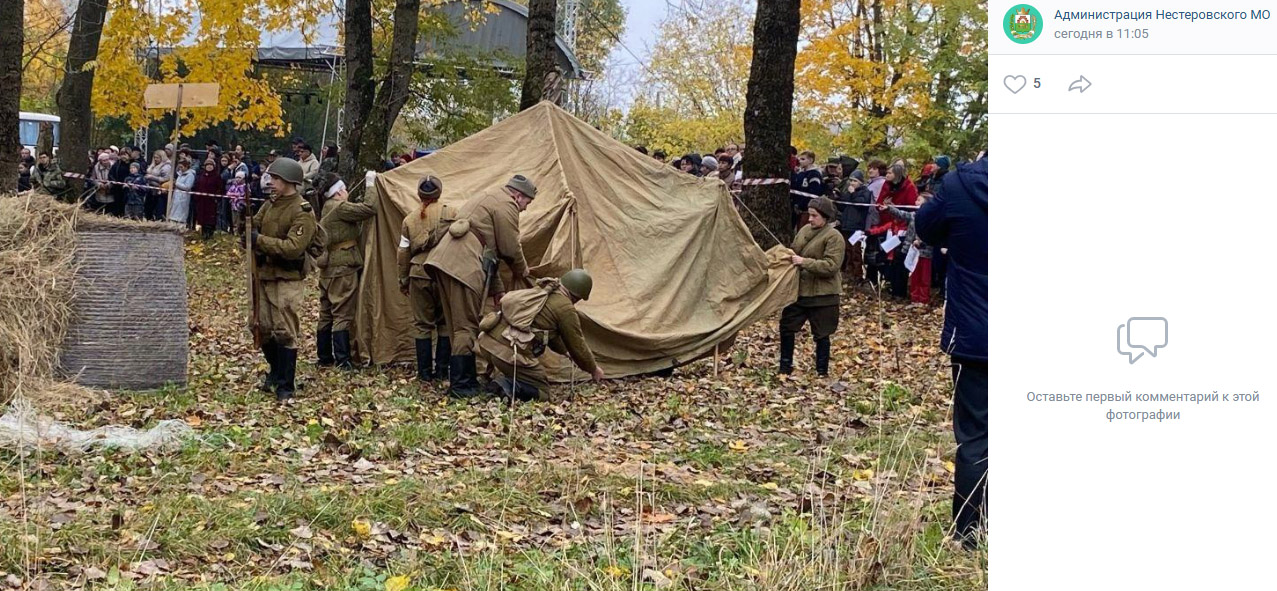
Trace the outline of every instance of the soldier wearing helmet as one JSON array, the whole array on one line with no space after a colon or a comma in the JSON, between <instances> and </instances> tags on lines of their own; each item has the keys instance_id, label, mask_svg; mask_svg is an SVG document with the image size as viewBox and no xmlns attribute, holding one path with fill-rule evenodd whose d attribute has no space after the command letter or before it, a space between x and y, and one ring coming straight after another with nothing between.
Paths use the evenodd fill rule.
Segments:
<instances>
[{"instance_id":1,"label":"soldier wearing helmet","mask_svg":"<svg viewBox=\"0 0 1277 591\"><path fill-rule=\"evenodd\" d=\"M502 299L498 310L483 319L477 344L480 355L502 375L489 383L489 392L524 401L536 400L542 390L548 387L548 379L539 358L547 348L568 357L597 382L605 378L585 340L579 315L574 306L577 301L588 300L592 290L592 278L583 269L573 269L558 279L539 279L535 287L507 293Z\"/></svg>"},{"instance_id":2,"label":"soldier wearing helmet","mask_svg":"<svg viewBox=\"0 0 1277 591\"><path fill-rule=\"evenodd\" d=\"M425 262L432 249L438 244L448 227L456 218L456 211L440 202L443 188L442 180L432 175L422 179L418 186L418 195L421 205L417 211L411 211L403 218L397 258L398 268L398 280L401 292L408 297L414 318L413 328L417 363L417 377L421 382L446 379L451 356L450 335L443 320L437 283L426 270ZM437 347L433 341L437 335Z\"/></svg>"},{"instance_id":3,"label":"soldier wearing helmet","mask_svg":"<svg viewBox=\"0 0 1277 591\"><path fill-rule=\"evenodd\" d=\"M289 158L278 158L266 171L272 177L270 198L253 217L253 232L246 239L251 241L257 264L255 292L258 304L258 319L262 335L262 351L270 365L270 371L262 385L262 389L275 392L278 401L290 400L295 391L297 350L300 334L300 313L303 297L307 250L315 236L317 224L311 205L302 198L300 191L304 181L303 170L298 162Z\"/></svg>"}]
</instances>

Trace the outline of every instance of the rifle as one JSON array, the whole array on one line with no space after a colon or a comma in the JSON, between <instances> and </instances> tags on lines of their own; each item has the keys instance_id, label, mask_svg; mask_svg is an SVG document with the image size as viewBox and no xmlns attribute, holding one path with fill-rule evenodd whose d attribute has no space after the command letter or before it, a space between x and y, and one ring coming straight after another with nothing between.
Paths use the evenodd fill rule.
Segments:
<instances>
[{"instance_id":1,"label":"rifle","mask_svg":"<svg viewBox=\"0 0 1277 591\"><path fill-rule=\"evenodd\" d=\"M256 292L257 267L252 238L253 226L253 218L251 204L251 199L245 205L245 248L247 263L248 294L250 309L250 317L249 328L255 348L260 348L263 342L259 317L259 304Z\"/></svg>"},{"instance_id":2,"label":"rifle","mask_svg":"<svg viewBox=\"0 0 1277 591\"><path fill-rule=\"evenodd\" d=\"M489 295L492 284L496 277L498 270L499 262L494 252L485 250L481 260L481 266L484 277L484 283L483 292L480 301L480 312L482 310L486 300Z\"/></svg>"}]
</instances>

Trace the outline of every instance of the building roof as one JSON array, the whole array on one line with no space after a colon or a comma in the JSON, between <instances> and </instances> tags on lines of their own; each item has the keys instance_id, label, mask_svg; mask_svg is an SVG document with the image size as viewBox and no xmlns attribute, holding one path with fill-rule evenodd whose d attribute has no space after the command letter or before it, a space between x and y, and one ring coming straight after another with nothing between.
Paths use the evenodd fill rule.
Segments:
<instances>
[{"instance_id":1,"label":"building roof","mask_svg":"<svg viewBox=\"0 0 1277 591\"><path fill-rule=\"evenodd\" d=\"M504 52L514 60L520 60L525 56L528 13L527 8L509 0L486 0L498 8L498 12L487 14L483 22L473 28L464 19L465 11L479 0L450 0L433 10L441 11L455 24L459 36L448 39L420 38L417 54L419 61L428 62L442 50L473 48L483 52ZM310 31L300 30L263 31L258 51L258 61L271 63L337 63L342 59L343 49L340 45L342 18L337 12L321 15L315 30ZM562 39L556 36L556 62L567 78L580 78L584 76L583 68L571 50ZM514 68L517 63L493 63L496 68ZM197 22L191 30L198 30Z\"/></svg>"}]
</instances>

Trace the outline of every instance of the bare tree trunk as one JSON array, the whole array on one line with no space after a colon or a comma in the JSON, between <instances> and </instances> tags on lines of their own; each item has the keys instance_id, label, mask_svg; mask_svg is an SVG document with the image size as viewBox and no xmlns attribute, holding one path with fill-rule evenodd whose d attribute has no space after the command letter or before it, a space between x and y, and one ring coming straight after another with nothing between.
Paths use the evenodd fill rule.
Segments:
<instances>
[{"instance_id":1,"label":"bare tree trunk","mask_svg":"<svg viewBox=\"0 0 1277 591\"><path fill-rule=\"evenodd\" d=\"M347 0L346 8L347 84L344 137L342 141L341 176L349 182L359 182L366 170L378 170L386 150L393 125L407 101L415 68L416 47L420 20L421 0L396 0L389 66L385 77L379 82L372 79L373 67L371 8L369 0Z\"/></svg>"},{"instance_id":2,"label":"bare tree trunk","mask_svg":"<svg viewBox=\"0 0 1277 591\"><path fill-rule=\"evenodd\" d=\"M339 164L339 174L353 187L360 182L364 171L360 158L363 145L363 132L371 111L376 89L374 80L371 0L346 0L344 17L346 89L343 107L344 111Z\"/></svg>"},{"instance_id":3,"label":"bare tree trunk","mask_svg":"<svg viewBox=\"0 0 1277 591\"><path fill-rule=\"evenodd\" d=\"M800 0L758 0L753 35L753 53L747 92L744 125L746 148L743 162L744 178L790 178L789 149L791 143L794 88L794 72L800 23ZM758 245L768 249L779 239L786 247L791 243L794 233L791 221L792 207L787 184L747 185L741 196L743 202L753 213L744 217Z\"/></svg>"},{"instance_id":4,"label":"bare tree trunk","mask_svg":"<svg viewBox=\"0 0 1277 591\"><path fill-rule=\"evenodd\" d=\"M19 119L22 76L22 60L24 33L24 0L2 0L0 4L0 88L6 89L0 95L0 194L15 191L17 187L21 143L19 133Z\"/></svg>"},{"instance_id":5,"label":"bare tree trunk","mask_svg":"<svg viewBox=\"0 0 1277 591\"><path fill-rule=\"evenodd\" d=\"M530 0L527 38L526 69L519 110L525 110L539 103L544 97L547 84L554 82L555 66L555 48L556 0Z\"/></svg>"},{"instance_id":6,"label":"bare tree trunk","mask_svg":"<svg viewBox=\"0 0 1277 591\"><path fill-rule=\"evenodd\" d=\"M59 148L59 160L64 171L85 174L89 172L88 154L92 132L93 122L91 102L95 68L86 66L96 61L103 27L108 7L108 0L80 0L79 6L74 15L63 82L56 96L60 117Z\"/></svg>"}]
</instances>

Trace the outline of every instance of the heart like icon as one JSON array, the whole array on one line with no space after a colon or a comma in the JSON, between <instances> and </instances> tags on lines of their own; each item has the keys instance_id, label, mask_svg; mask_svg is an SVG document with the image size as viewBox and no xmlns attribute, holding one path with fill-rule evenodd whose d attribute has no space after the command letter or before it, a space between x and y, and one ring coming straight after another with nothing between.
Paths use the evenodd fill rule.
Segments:
<instances>
[{"instance_id":1,"label":"heart like icon","mask_svg":"<svg viewBox=\"0 0 1277 591\"><path fill-rule=\"evenodd\" d=\"M1015 94L1022 90L1025 86L1027 82L1026 76L1021 75L1009 75L1004 78L1004 84L1008 90Z\"/></svg>"}]
</instances>

